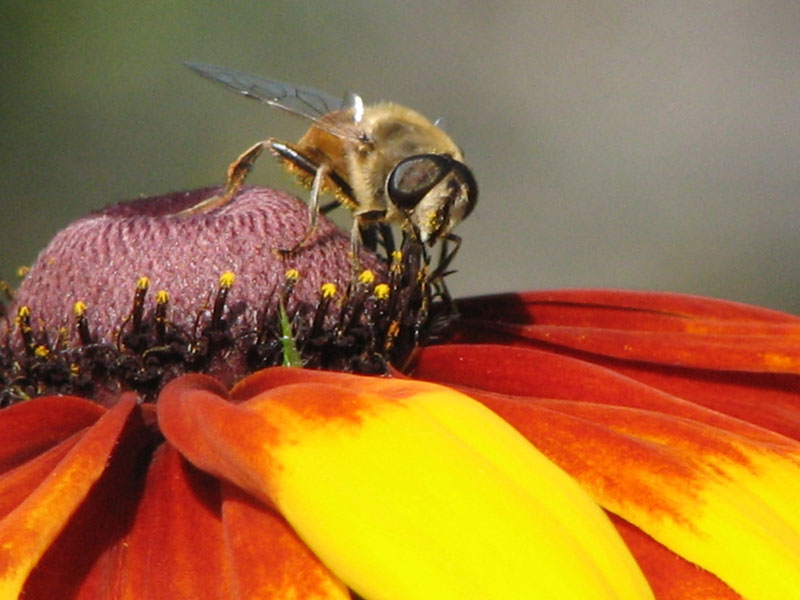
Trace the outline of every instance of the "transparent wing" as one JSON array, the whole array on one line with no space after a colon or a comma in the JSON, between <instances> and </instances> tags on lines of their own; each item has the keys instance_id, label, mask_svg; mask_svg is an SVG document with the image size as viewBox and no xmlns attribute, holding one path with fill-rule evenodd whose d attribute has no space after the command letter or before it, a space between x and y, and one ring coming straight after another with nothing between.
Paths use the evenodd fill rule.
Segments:
<instances>
[{"instance_id":1,"label":"transparent wing","mask_svg":"<svg viewBox=\"0 0 800 600\"><path fill-rule=\"evenodd\" d=\"M324 115L343 108L348 109L352 101L347 98L337 97L314 89L263 78L208 64L185 61L184 65L206 79L223 85L243 95L299 117L311 120L321 128L336 136L358 140L362 138L355 123L350 127L340 121L335 123L328 120L323 120Z\"/></svg>"}]
</instances>

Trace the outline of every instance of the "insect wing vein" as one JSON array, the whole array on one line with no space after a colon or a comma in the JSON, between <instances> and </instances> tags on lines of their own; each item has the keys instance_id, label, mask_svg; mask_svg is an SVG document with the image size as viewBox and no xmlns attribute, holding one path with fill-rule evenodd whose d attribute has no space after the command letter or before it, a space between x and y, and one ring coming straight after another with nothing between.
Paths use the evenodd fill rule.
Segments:
<instances>
[{"instance_id":1,"label":"insect wing vein","mask_svg":"<svg viewBox=\"0 0 800 600\"><path fill-rule=\"evenodd\" d=\"M312 121L325 130L338 137L359 140L359 133L355 127L350 128L335 124L323 119L325 115L343 107L343 99L312 88L293 85L252 75L221 67L204 63L186 62L186 66L204 78L223 85L243 95L292 114Z\"/></svg>"}]
</instances>

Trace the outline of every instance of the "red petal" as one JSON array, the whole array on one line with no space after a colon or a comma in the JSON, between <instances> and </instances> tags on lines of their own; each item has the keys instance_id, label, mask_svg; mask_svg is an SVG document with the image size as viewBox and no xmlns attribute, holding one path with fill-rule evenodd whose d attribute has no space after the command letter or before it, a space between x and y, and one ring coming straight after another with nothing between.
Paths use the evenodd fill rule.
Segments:
<instances>
[{"instance_id":1,"label":"red petal","mask_svg":"<svg viewBox=\"0 0 800 600\"><path fill-rule=\"evenodd\" d=\"M593 289L576 289L526 292L482 296L457 300L459 309L464 318L487 321L500 321L522 324L566 324L582 326L634 329L684 330L687 319L704 320L723 328L725 322L732 322L767 325L772 324L793 325L795 334L800 336L800 317L756 306L698 296L672 293Z\"/></svg>"},{"instance_id":2,"label":"red petal","mask_svg":"<svg viewBox=\"0 0 800 600\"><path fill-rule=\"evenodd\" d=\"M530 397L560 399L642 409L697 421L756 440L779 443L782 438L768 430L693 403L642 383L598 365L553 353L535 349L486 345L448 345L424 348L418 354L413 377L459 387L468 394L473 389ZM736 394L730 393L717 401L728 402L727 408L741 406L747 413L760 412L762 416L752 421L765 420L763 415L771 415L774 420L782 419L782 428L795 427L800 435L800 415L793 411L785 414L786 406L757 406L758 412L747 403L749 398L738 398Z\"/></svg>"},{"instance_id":3,"label":"red petal","mask_svg":"<svg viewBox=\"0 0 800 600\"><path fill-rule=\"evenodd\" d=\"M463 301L464 320L459 325L458 339L474 343L490 341L506 346L533 347L599 364L694 402L800 440L800 375L800 319L791 315L734 303L684 295L580 290L572 292L541 292L479 298Z\"/></svg>"},{"instance_id":4,"label":"red petal","mask_svg":"<svg viewBox=\"0 0 800 600\"><path fill-rule=\"evenodd\" d=\"M125 542L120 562L117 582L119 597L141 600L211 598L225 598L234 597L230 582L230 567L227 560L220 513L220 492L217 480L199 471L185 461L171 445L164 443L154 453L147 475L141 501L136 512L132 529Z\"/></svg>"},{"instance_id":5,"label":"red petal","mask_svg":"<svg viewBox=\"0 0 800 600\"><path fill-rule=\"evenodd\" d=\"M66 396L46 396L13 405L0 411L0 440L4 440L0 447L0 473L16 466L55 445L80 430L92 424L105 413L105 409L96 404L81 398Z\"/></svg>"},{"instance_id":6,"label":"red petal","mask_svg":"<svg viewBox=\"0 0 800 600\"><path fill-rule=\"evenodd\" d=\"M507 340L562 347L581 352L628 360L687 366L696 368L764 372L800 373L800 318L776 312L722 301L669 294L582 291L569 293L559 292L528 293L517 297L518 307L513 309L514 296L466 300L460 328L468 338L471 332L484 341L505 336Z\"/></svg>"}]
</instances>

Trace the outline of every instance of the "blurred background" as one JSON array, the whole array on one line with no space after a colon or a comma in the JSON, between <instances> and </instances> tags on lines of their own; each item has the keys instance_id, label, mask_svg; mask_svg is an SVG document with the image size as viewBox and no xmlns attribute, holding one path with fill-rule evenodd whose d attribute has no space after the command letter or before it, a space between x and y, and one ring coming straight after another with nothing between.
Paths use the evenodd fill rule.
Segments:
<instances>
[{"instance_id":1,"label":"blurred background","mask_svg":"<svg viewBox=\"0 0 800 600\"><path fill-rule=\"evenodd\" d=\"M354 90L368 102L389 98L446 121L446 129L464 150L482 188L477 211L458 231L465 240L449 285L457 295L537 288L595 286L678 291L711 295L800 313L800 3L794 0L767 2L681 0L645 3L554 0L495 3L467 0L389 2L223 2L174 0L170 2L3 3L0 84L0 182L0 277L14 281L17 266L30 263L47 240L68 222L107 203L222 182L227 164L252 143L270 136L297 139L306 125L213 85L180 66L183 60L198 60L337 93ZM249 182L299 191L269 158L262 159Z\"/></svg>"}]
</instances>

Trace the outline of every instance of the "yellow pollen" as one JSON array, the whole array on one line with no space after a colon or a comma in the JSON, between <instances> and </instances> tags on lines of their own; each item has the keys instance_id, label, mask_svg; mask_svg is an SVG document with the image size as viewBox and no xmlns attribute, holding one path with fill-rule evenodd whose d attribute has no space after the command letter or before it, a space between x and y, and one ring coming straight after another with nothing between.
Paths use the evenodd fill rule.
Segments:
<instances>
[{"instance_id":1,"label":"yellow pollen","mask_svg":"<svg viewBox=\"0 0 800 600\"><path fill-rule=\"evenodd\" d=\"M26 265L25 265L18 267L16 273L19 278L23 278L29 273L30 269L30 267Z\"/></svg>"},{"instance_id":2,"label":"yellow pollen","mask_svg":"<svg viewBox=\"0 0 800 600\"><path fill-rule=\"evenodd\" d=\"M46 346L42 345L37 345L34 350L35 355L40 358L45 358L49 356L50 350Z\"/></svg>"},{"instance_id":3,"label":"yellow pollen","mask_svg":"<svg viewBox=\"0 0 800 600\"><path fill-rule=\"evenodd\" d=\"M286 271L285 276L286 279L289 280L297 281L299 279L300 275L299 271L293 268Z\"/></svg>"},{"instance_id":4,"label":"yellow pollen","mask_svg":"<svg viewBox=\"0 0 800 600\"><path fill-rule=\"evenodd\" d=\"M69 370L71 374L76 375L80 373L80 367L79 365L75 363L71 363L69 366Z\"/></svg>"},{"instance_id":5,"label":"yellow pollen","mask_svg":"<svg viewBox=\"0 0 800 600\"><path fill-rule=\"evenodd\" d=\"M73 312L76 317L82 317L85 313L87 307L85 303L81 301L76 301L73 306Z\"/></svg>"},{"instance_id":6,"label":"yellow pollen","mask_svg":"<svg viewBox=\"0 0 800 600\"><path fill-rule=\"evenodd\" d=\"M381 284L376 285L374 289L374 296L380 300L384 300L389 297L390 293L390 286L384 283L379 283Z\"/></svg>"},{"instance_id":7,"label":"yellow pollen","mask_svg":"<svg viewBox=\"0 0 800 600\"><path fill-rule=\"evenodd\" d=\"M324 283L321 288L322 297L327 299L331 298L335 296L337 292L337 288L335 284L328 282L330 283Z\"/></svg>"},{"instance_id":8,"label":"yellow pollen","mask_svg":"<svg viewBox=\"0 0 800 600\"><path fill-rule=\"evenodd\" d=\"M219 277L219 284L221 288L231 288L234 283L235 279L235 274L231 271L226 271Z\"/></svg>"},{"instance_id":9,"label":"yellow pollen","mask_svg":"<svg viewBox=\"0 0 800 600\"><path fill-rule=\"evenodd\" d=\"M392 262L396 263L400 263L402 261L403 255L402 251L398 250L396 250L391 253Z\"/></svg>"},{"instance_id":10,"label":"yellow pollen","mask_svg":"<svg viewBox=\"0 0 800 600\"><path fill-rule=\"evenodd\" d=\"M17 316L20 319L24 319L30 317L30 309L27 305L23 305L18 309Z\"/></svg>"},{"instance_id":11,"label":"yellow pollen","mask_svg":"<svg viewBox=\"0 0 800 600\"><path fill-rule=\"evenodd\" d=\"M400 324L396 321L392 321L387 330L387 335L392 338L398 336L400 329Z\"/></svg>"},{"instance_id":12,"label":"yellow pollen","mask_svg":"<svg viewBox=\"0 0 800 600\"><path fill-rule=\"evenodd\" d=\"M139 278L136 285L137 290L147 290L149 286L149 278L145 276Z\"/></svg>"},{"instance_id":13,"label":"yellow pollen","mask_svg":"<svg viewBox=\"0 0 800 600\"><path fill-rule=\"evenodd\" d=\"M166 290L161 290L157 292L156 298L156 302L160 304L165 304L169 302L169 294Z\"/></svg>"},{"instance_id":14,"label":"yellow pollen","mask_svg":"<svg viewBox=\"0 0 800 600\"><path fill-rule=\"evenodd\" d=\"M358 278L358 281L363 284L369 284L373 282L375 278L374 273L370 270L366 269L361 272Z\"/></svg>"}]
</instances>

